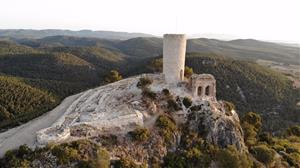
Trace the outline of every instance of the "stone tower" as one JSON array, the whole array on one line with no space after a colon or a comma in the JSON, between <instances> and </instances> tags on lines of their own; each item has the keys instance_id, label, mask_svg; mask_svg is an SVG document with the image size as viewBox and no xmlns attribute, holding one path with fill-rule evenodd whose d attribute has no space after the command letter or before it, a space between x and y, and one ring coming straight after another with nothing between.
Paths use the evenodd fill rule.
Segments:
<instances>
[{"instance_id":1,"label":"stone tower","mask_svg":"<svg viewBox=\"0 0 300 168\"><path fill-rule=\"evenodd\" d=\"M185 59L186 47L186 35L182 34L165 34L163 40L163 73L168 84L175 84L183 80L184 78Z\"/></svg>"}]
</instances>

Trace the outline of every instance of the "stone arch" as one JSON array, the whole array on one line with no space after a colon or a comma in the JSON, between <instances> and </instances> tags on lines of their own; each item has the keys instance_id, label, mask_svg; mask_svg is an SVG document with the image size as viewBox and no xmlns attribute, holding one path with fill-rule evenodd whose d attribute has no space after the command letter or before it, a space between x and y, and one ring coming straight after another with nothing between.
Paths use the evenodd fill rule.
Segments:
<instances>
[{"instance_id":1,"label":"stone arch","mask_svg":"<svg viewBox=\"0 0 300 168\"><path fill-rule=\"evenodd\" d=\"M197 92L198 96L202 96L202 86L198 86L198 88Z\"/></svg>"},{"instance_id":2,"label":"stone arch","mask_svg":"<svg viewBox=\"0 0 300 168\"><path fill-rule=\"evenodd\" d=\"M180 79L183 80L184 79L183 74L183 70L181 68L180 73Z\"/></svg>"},{"instance_id":3,"label":"stone arch","mask_svg":"<svg viewBox=\"0 0 300 168\"><path fill-rule=\"evenodd\" d=\"M205 94L206 96L210 96L210 89L211 89L209 85L205 87Z\"/></svg>"}]
</instances>

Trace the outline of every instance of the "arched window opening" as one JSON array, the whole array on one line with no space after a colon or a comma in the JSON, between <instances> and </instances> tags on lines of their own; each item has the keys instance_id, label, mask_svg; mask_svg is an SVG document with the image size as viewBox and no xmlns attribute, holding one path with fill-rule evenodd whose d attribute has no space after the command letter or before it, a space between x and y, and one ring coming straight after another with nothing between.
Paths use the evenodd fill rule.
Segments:
<instances>
[{"instance_id":1,"label":"arched window opening","mask_svg":"<svg viewBox=\"0 0 300 168\"><path fill-rule=\"evenodd\" d=\"M205 89L205 95L208 96L210 95L210 86L207 86Z\"/></svg>"},{"instance_id":2,"label":"arched window opening","mask_svg":"<svg viewBox=\"0 0 300 168\"><path fill-rule=\"evenodd\" d=\"M198 88L198 96L202 96L202 87L200 85Z\"/></svg>"}]
</instances>

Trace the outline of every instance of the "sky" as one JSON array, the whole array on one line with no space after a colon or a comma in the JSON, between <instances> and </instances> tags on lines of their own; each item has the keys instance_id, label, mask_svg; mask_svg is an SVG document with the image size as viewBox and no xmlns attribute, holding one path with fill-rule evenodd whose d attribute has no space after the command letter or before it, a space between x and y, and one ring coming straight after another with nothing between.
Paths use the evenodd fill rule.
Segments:
<instances>
[{"instance_id":1,"label":"sky","mask_svg":"<svg viewBox=\"0 0 300 168\"><path fill-rule=\"evenodd\" d=\"M62 29L79 30L83 29L98 30L104 30L147 33L157 35L161 35L167 33L203 34L216 34L222 36L236 38L250 38L262 40L293 42L300 43L300 0L180 0L95 0L1 0L0 13L0 29Z\"/></svg>"}]
</instances>

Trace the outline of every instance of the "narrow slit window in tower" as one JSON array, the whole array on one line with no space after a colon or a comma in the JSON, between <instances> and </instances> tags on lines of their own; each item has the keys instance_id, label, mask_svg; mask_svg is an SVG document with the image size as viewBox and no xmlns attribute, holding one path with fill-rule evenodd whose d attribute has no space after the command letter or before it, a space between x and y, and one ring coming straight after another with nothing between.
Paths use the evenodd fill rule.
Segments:
<instances>
[{"instance_id":1,"label":"narrow slit window in tower","mask_svg":"<svg viewBox=\"0 0 300 168\"><path fill-rule=\"evenodd\" d=\"M181 68L180 73L180 79L183 80L184 79L183 76L183 70Z\"/></svg>"}]
</instances>

